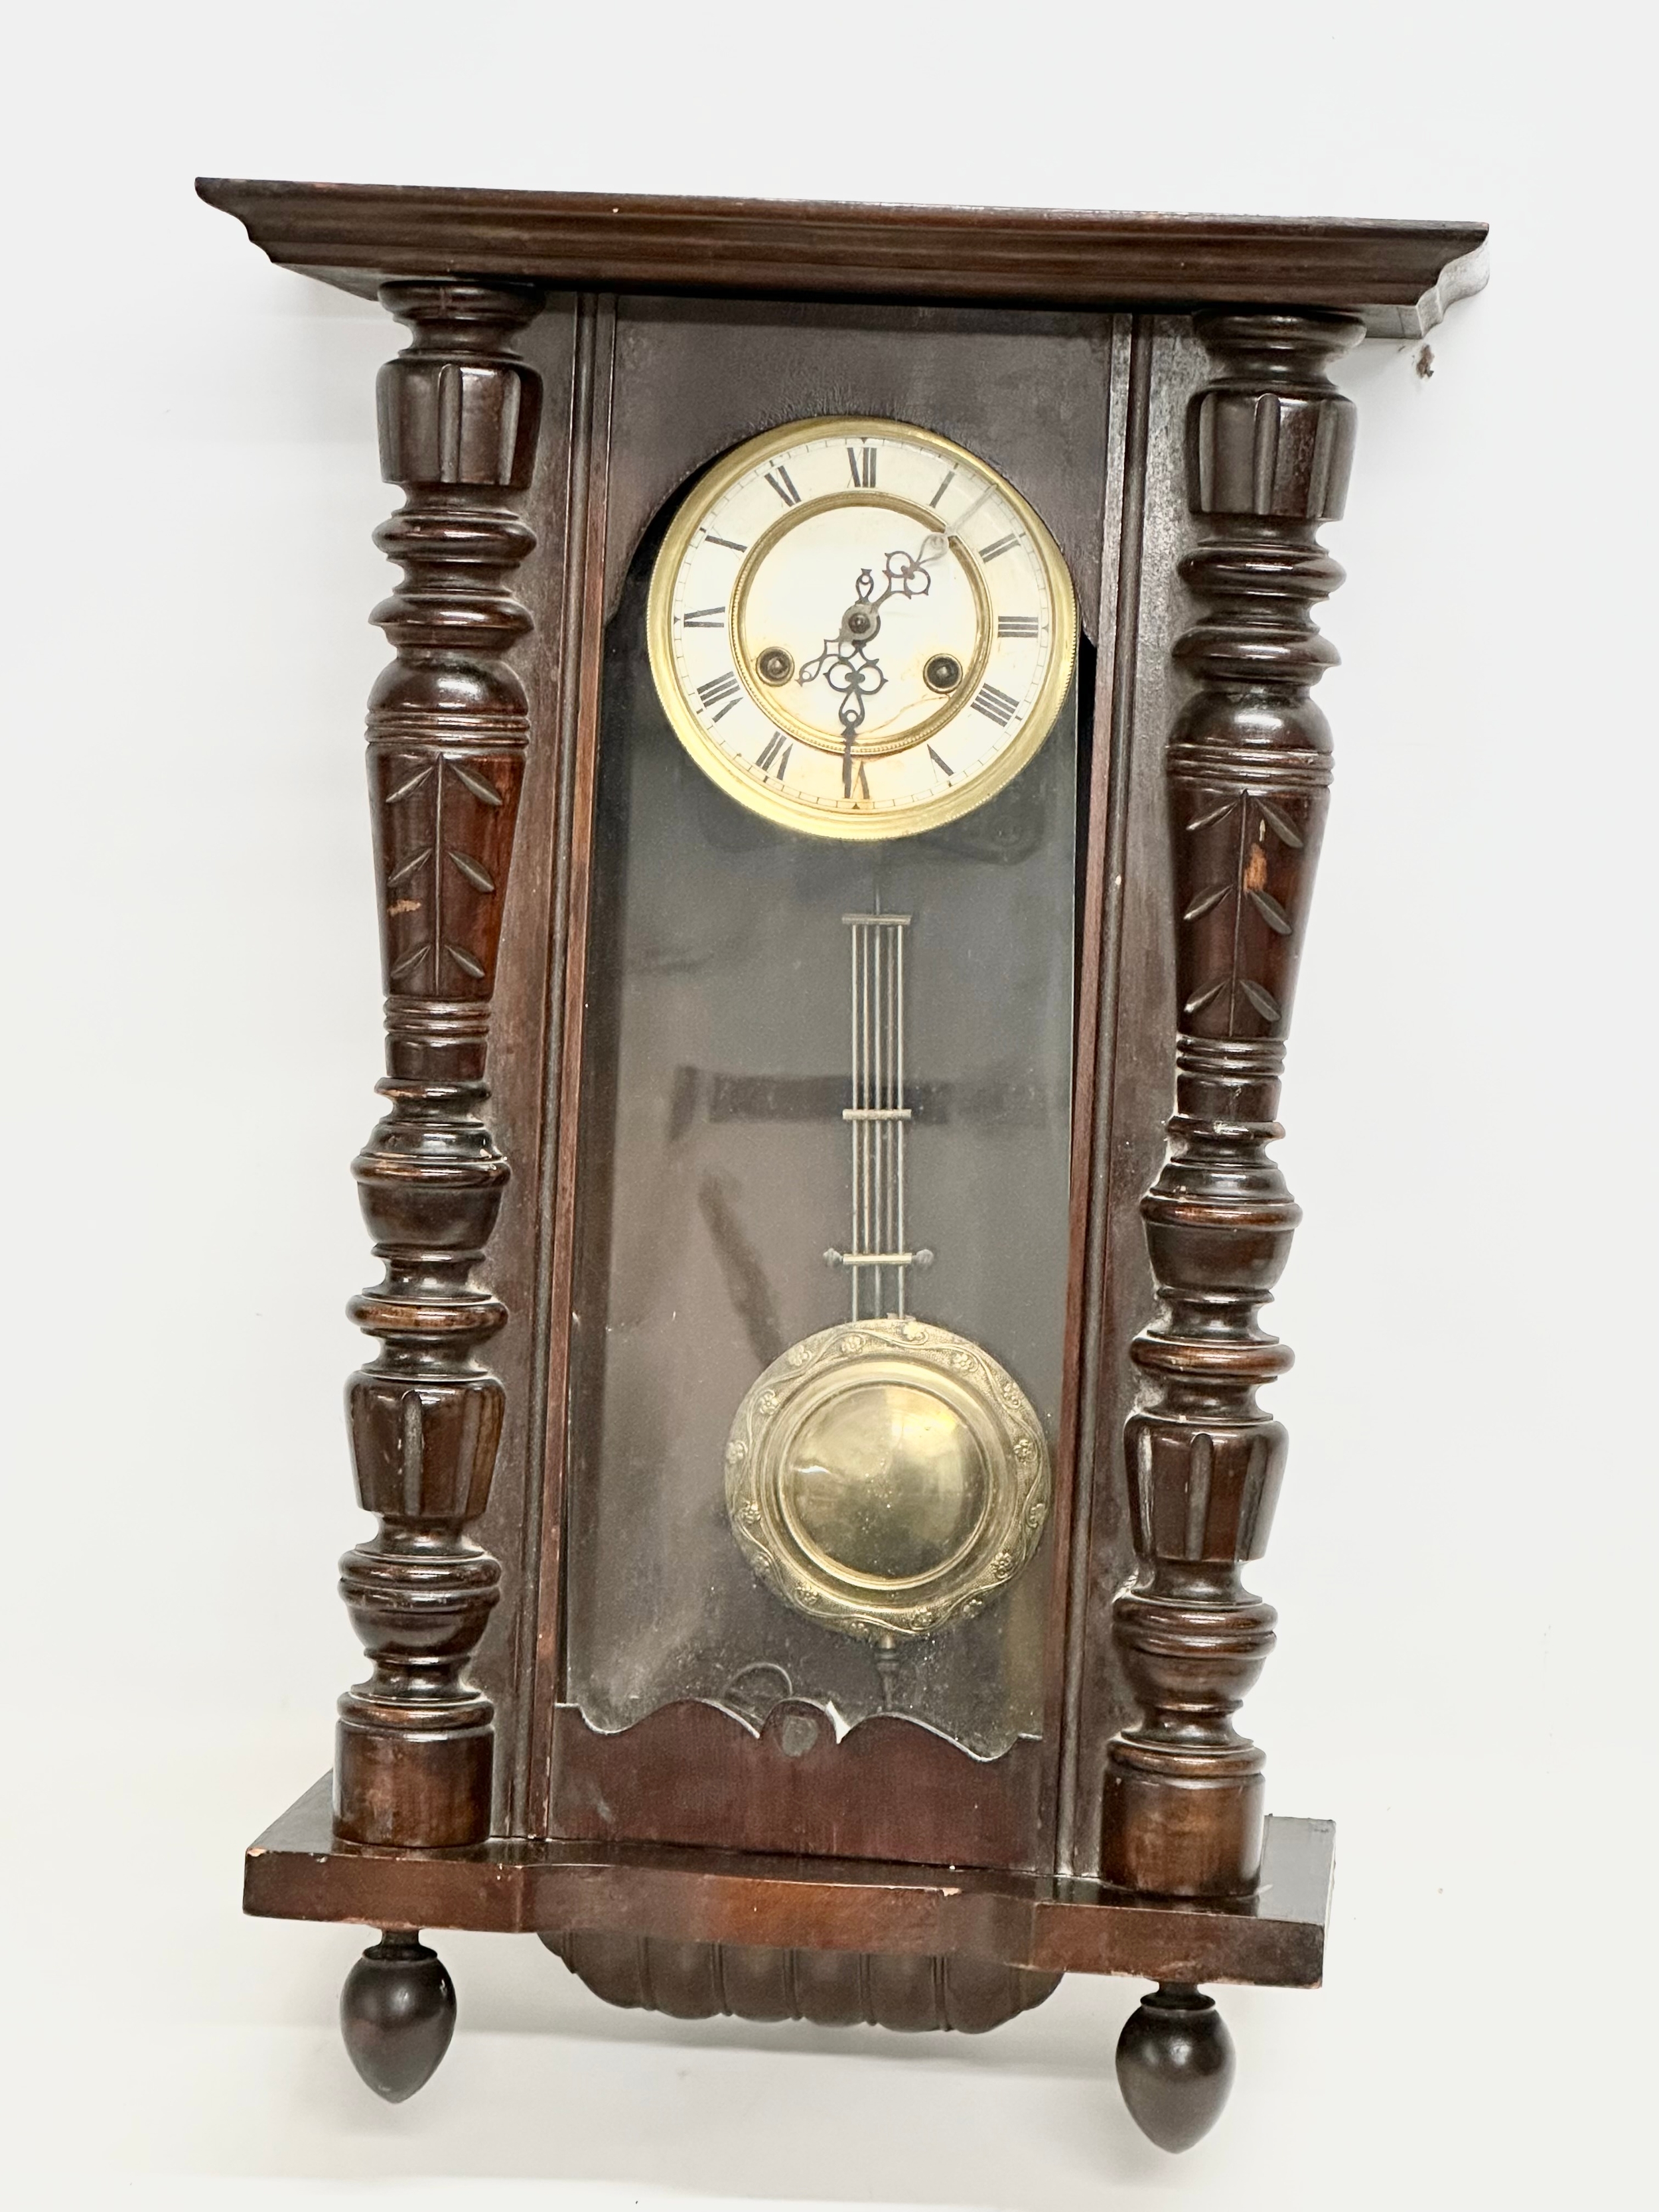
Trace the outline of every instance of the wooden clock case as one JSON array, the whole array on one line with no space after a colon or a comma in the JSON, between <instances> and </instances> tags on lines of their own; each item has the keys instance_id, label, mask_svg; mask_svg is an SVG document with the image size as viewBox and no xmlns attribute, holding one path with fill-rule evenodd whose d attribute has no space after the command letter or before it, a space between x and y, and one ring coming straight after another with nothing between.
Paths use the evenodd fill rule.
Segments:
<instances>
[{"instance_id":1,"label":"wooden clock case","mask_svg":"<svg viewBox=\"0 0 1659 2212\"><path fill-rule=\"evenodd\" d=\"M1240 1579L1266 1545L1286 1439L1255 1397L1291 1360L1260 1322L1298 1214L1270 1156L1297 957L1330 781L1330 738L1310 690L1334 659L1312 611L1342 579L1316 531L1343 509L1354 416L1328 372L1365 334L1413 338L1483 280L1483 227L931 210L203 180L276 263L381 301L410 334L379 385L383 473L406 497L377 538L404 578L374 614L396 651L370 702L369 767L386 984L386 1112L355 1168L385 1279L352 1307L380 1349L347 1394L359 1496L380 1532L345 1557L342 1588L373 1672L342 1698L336 1767L249 1850L245 1905L258 1915L365 1923L384 1932L349 1978L342 2011L353 2059L384 2096L418 2088L447 2045L454 1996L422 1929L533 1931L605 1999L673 2013L981 2030L1042 2001L1066 1971L1140 1975L1158 1984L1126 2027L1117 2070L1136 2119L1168 2148L1195 2141L1221 2108L1233 2061L1206 1981L1318 1984L1332 1861L1329 1823L1262 1816L1262 1758L1231 1721L1273 1643L1273 1613ZM775 422L854 411L921 422L987 456L1042 514L1073 570L1085 638L1069 1255L1052 1534L1031 1573L1046 1575L1042 1729L987 1759L902 1716L880 1714L838 1735L812 1704L783 1700L755 1725L705 1699L672 1701L623 1729L596 1729L565 1690L570 1375L585 1053L612 987L592 924L605 863L593 831L606 631L652 526L710 460Z\"/></svg>"}]
</instances>

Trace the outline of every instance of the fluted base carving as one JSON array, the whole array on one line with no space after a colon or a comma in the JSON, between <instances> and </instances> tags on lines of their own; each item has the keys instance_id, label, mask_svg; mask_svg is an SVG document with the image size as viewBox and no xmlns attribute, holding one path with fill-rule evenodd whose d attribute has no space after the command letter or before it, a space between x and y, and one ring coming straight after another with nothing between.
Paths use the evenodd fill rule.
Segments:
<instances>
[{"instance_id":1,"label":"fluted base carving","mask_svg":"<svg viewBox=\"0 0 1659 2212\"><path fill-rule=\"evenodd\" d=\"M1063 1977L959 1952L934 1956L678 1941L653 1936L573 1932L542 1935L541 1941L599 1996L618 2008L652 2009L684 2021L726 2015L764 2023L800 2019L823 2027L878 2025L902 2032L985 2033L1046 2000Z\"/></svg>"}]
</instances>

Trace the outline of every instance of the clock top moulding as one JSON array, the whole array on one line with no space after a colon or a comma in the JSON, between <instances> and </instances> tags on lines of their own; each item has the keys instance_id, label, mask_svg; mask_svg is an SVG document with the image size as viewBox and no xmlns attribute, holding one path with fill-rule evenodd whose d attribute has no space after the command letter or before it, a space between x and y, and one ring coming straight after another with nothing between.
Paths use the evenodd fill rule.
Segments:
<instances>
[{"instance_id":1,"label":"clock top moulding","mask_svg":"<svg viewBox=\"0 0 1659 2212\"><path fill-rule=\"evenodd\" d=\"M343 1700L340 1765L249 1850L244 1903L254 1914L368 1923L386 1931L349 1977L342 2018L354 2063L381 2095L410 2094L442 2057L455 2001L422 1926L533 1930L602 1996L676 2013L983 2028L1041 2001L1065 1970L1142 1974L1160 1984L1124 2030L1118 2075L1137 2122L1166 2148L1185 2148L1215 2119L1231 2078L1231 2045L1200 1980L1316 1985L1322 1971L1333 1835L1328 1822L1260 1818L1260 1757L1230 1720L1272 1642L1272 1611L1238 1588L1238 1566L1263 1547L1284 1438L1251 1396L1288 1359L1254 1318L1286 1253L1297 1212L1267 1156L1329 757L1311 686L1331 659L1310 611L1341 578L1314 534L1340 511L1353 416L1324 372L1361 335L1415 338L1486 281L1484 225L895 207L199 179L201 198L239 218L273 262L386 305L414 337L381 376L382 462L407 502L378 537L406 579L375 613L398 654L374 692L370 730L388 981L388 1113L356 1167L387 1279L353 1310L385 1347L350 1390L360 1495L382 1530L346 1559L343 1587L374 1671ZM972 307L1108 317L1126 367L1116 461L1121 550L1099 611L1130 648L1100 657L1076 1093L1068 1372L1060 1448L1088 1424L1079 1374L1131 1356L1141 1376L1117 1521L1140 1578L1114 1610L1097 1563L1060 1595L1067 1686L1109 1628L1135 1721L1114 1734L1066 1688L1059 1816L1105 1790L1104 1881L1020 1871L537 1838L521 1801L543 1721L519 1695L516 1781L491 1793L492 1698L469 1678L500 1572L467 1534L488 1499L504 1399L477 1351L530 1295L522 1269L503 1304L477 1283L507 1169L482 1114L498 948L543 931L551 979L578 976L589 852L571 825L591 799L611 459L609 344L618 294L892 306L896 343L933 309ZM1182 715L1143 740L1168 746L1170 856L1126 820L1140 640L1139 550L1162 317L1182 318L1191 383L1167 400L1163 500L1186 507L1180 569L1200 617L1167 651L1194 678ZM1177 1094L1169 1157L1143 1207L1162 1318L1129 1348L1101 1282L1096 1223L1121 1262L1109 1099L1122 1067L1168 1080L1173 1045ZM1178 942L1182 1034L1143 989L1130 1030L1108 973L1127 854ZM551 592L534 624L514 585L535 543L510 501L533 482L541 381L516 343L557 295L570 346L541 432ZM535 723L507 653L535 627L561 675L553 714ZM539 783L549 842L520 862L524 921L505 908L517 798ZM574 1161L568 1072L532 1125L564 1194ZM395 887L431 868L428 848L454 859L429 945ZM492 1022L504 1061L547 1052L534 1011L504 1001ZM536 1461L521 1426L511 1448L526 1470L485 1529L537 1514ZM1112 1478L1114 1401L1092 1414L1096 1496ZM569 1288L556 1272L537 1293L542 1326ZM549 1553L527 1534L519 1571L547 1578ZM1082 1489L1075 1560L1091 1559ZM580 1061L567 1001L562 1048Z\"/></svg>"},{"instance_id":2,"label":"clock top moulding","mask_svg":"<svg viewBox=\"0 0 1659 2212\"><path fill-rule=\"evenodd\" d=\"M551 287L993 304L1006 307L1171 308L1229 303L1327 308L1359 316L1370 336L1419 337L1486 282L1486 224L894 205L204 179L196 187L203 199L242 221L252 240L277 264L371 299L388 278L444 275L509 277Z\"/></svg>"}]
</instances>

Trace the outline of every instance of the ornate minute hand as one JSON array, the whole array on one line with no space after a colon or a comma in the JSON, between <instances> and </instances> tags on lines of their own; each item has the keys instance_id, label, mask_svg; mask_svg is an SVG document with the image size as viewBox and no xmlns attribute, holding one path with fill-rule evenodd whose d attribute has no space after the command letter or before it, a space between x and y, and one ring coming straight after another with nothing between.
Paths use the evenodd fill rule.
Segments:
<instances>
[{"instance_id":1,"label":"ornate minute hand","mask_svg":"<svg viewBox=\"0 0 1659 2212\"><path fill-rule=\"evenodd\" d=\"M994 487L987 484L979 495L954 523L930 532L924 538L915 557L917 565L925 568L939 559L947 550L951 539L962 539L968 524L994 495Z\"/></svg>"}]
</instances>

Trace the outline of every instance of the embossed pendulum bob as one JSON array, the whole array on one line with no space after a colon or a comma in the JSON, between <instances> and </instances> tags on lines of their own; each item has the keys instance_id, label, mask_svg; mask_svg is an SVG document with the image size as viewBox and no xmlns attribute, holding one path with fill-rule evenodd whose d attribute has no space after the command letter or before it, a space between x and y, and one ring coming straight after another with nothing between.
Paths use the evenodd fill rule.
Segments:
<instances>
[{"instance_id":1,"label":"embossed pendulum bob","mask_svg":"<svg viewBox=\"0 0 1659 2212\"><path fill-rule=\"evenodd\" d=\"M825 1254L849 1279L850 1318L798 1341L758 1377L739 1405L726 1449L726 1500L733 1529L756 1574L782 1601L828 1627L874 1644L885 1687L897 1645L975 1615L1030 1559L1048 1516L1053 1486L1048 1451L1037 1414L1015 1379L979 1344L908 1313L908 1271L933 1257L907 1242L904 1144L913 1110L904 1101L904 964L908 914L844 915L850 935L852 1102L842 1112L852 1139L852 1234L848 1247Z\"/></svg>"}]
</instances>

